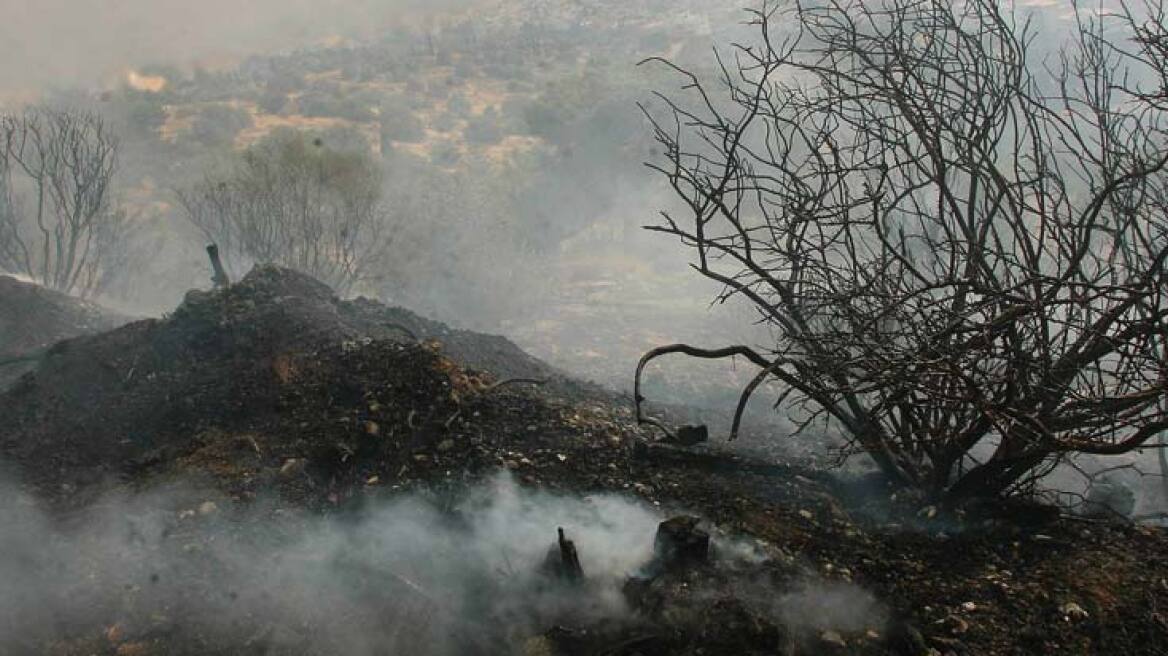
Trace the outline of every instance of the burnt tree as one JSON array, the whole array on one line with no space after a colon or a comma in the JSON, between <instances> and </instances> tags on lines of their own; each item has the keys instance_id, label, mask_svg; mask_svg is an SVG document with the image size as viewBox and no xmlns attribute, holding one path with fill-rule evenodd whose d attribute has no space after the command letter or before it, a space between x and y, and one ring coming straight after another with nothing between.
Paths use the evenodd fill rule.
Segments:
<instances>
[{"instance_id":1,"label":"burnt tree","mask_svg":"<svg viewBox=\"0 0 1168 656\"><path fill-rule=\"evenodd\" d=\"M118 141L100 117L91 113L35 106L17 114L0 115L0 269L23 274L54 290L86 296L97 292L123 257L126 215L114 206L112 185L117 167Z\"/></svg>"},{"instance_id":2,"label":"burnt tree","mask_svg":"<svg viewBox=\"0 0 1168 656\"><path fill-rule=\"evenodd\" d=\"M175 192L186 219L199 229L208 240L216 244L227 262L273 263L297 269L327 283L343 295L368 276L373 261L384 253L387 217L383 201L382 172L367 153L337 150L296 131L279 131L245 150L227 171L209 171L201 182Z\"/></svg>"},{"instance_id":3,"label":"burnt tree","mask_svg":"<svg viewBox=\"0 0 1168 656\"><path fill-rule=\"evenodd\" d=\"M638 367L667 352L702 357L745 356L760 372L744 391L738 411L763 381L778 381L784 399L803 411L800 431L818 420L829 421L846 436L846 453L868 453L888 476L948 503L1014 492L1066 453L1116 454L1153 444L1168 425L1168 310L1165 281L1168 235L1164 107L1168 94L1164 13L1152 2L1108 15L1079 15L1046 41L1070 35L1064 47L1038 64L1033 25L994 0L845 0L770 4L749 13L758 38L719 55L717 79L704 79L662 59L684 82L678 93L659 94L655 109L644 108L665 154L649 165L668 180L685 210L665 213L651 229L677 238L693 251L693 269L725 287L718 300L747 299L777 336L774 344L705 350L681 344L649 352Z\"/></svg>"}]
</instances>

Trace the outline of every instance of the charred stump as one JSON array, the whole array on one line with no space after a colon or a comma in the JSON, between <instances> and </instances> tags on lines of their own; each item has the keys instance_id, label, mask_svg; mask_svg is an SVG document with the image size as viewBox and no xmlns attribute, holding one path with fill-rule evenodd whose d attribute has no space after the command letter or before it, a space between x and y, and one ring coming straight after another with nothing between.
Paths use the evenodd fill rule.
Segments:
<instances>
[{"instance_id":1,"label":"charred stump","mask_svg":"<svg viewBox=\"0 0 1168 656\"><path fill-rule=\"evenodd\" d=\"M211 265L213 274L211 279L215 288L221 288L230 285L230 280L222 264L217 244L209 244L206 249Z\"/></svg>"},{"instance_id":2,"label":"charred stump","mask_svg":"<svg viewBox=\"0 0 1168 656\"><path fill-rule=\"evenodd\" d=\"M677 430L675 442L682 446L693 446L709 441L709 435L708 427L705 425L686 425L681 427Z\"/></svg>"},{"instance_id":3,"label":"charred stump","mask_svg":"<svg viewBox=\"0 0 1168 656\"><path fill-rule=\"evenodd\" d=\"M657 569L664 571L708 563L710 535L698 527L699 518L690 516L678 516L662 522L658 527L654 542L654 560Z\"/></svg>"},{"instance_id":4,"label":"charred stump","mask_svg":"<svg viewBox=\"0 0 1168 656\"><path fill-rule=\"evenodd\" d=\"M690 516L677 516L660 523L654 539L653 556L640 572L628 579L623 587L623 592L626 598L635 609L656 605L650 599L657 581L672 575L684 576L687 570L709 563L709 533L698 528L699 518Z\"/></svg>"},{"instance_id":5,"label":"charred stump","mask_svg":"<svg viewBox=\"0 0 1168 656\"><path fill-rule=\"evenodd\" d=\"M558 530L558 542L550 547L544 565L544 571L553 577L572 582L577 582L583 580L584 576L578 553L574 542L566 538L564 530L561 526Z\"/></svg>"}]
</instances>

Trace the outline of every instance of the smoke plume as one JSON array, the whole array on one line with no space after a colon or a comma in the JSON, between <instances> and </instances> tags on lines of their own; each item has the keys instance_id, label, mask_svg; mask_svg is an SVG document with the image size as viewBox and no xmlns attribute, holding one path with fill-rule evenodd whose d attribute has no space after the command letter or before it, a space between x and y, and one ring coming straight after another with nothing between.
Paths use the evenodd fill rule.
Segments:
<instances>
[{"instance_id":1,"label":"smoke plume","mask_svg":"<svg viewBox=\"0 0 1168 656\"><path fill-rule=\"evenodd\" d=\"M649 557L658 516L646 506L613 496L567 498L521 488L501 474L448 501L415 494L375 504L354 516L341 519L307 515L272 504L234 510L230 502L188 486L110 498L70 519L52 517L11 486L0 495L0 577L6 588L0 599L0 653L35 651L39 645L100 626L110 641L149 640L151 636L179 632L192 647L214 647L217 641L302 653L465 653L466 648L493 648L540 634L547 622L568 611L576 621L621 616L625 611L618 584ZM582 589L569 589L539 570L560 525L577 544L589 583Z\"/></svg>"}]
</instances>

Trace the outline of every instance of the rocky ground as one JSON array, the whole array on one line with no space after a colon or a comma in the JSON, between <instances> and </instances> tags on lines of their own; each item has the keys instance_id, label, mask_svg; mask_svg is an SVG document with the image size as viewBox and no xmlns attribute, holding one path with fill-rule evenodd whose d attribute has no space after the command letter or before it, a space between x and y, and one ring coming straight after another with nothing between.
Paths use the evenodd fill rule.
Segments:
<instances>
[{"instance_id":1,"label":"rocky ground","mask_svg":"<svg viewBox=\"0 0 1168 656\"><path fill-rule=\"evenodd\" d=\"M317 282L283 269L261 268L227 290L191 293L171 315L65 341L50 350L37 369L0 396L0 450L33 505L45 506L49 524L64 524L115 497L180 486L198 492L166 497L164 529L147 544L181 544L180 562L198 558L251 523L340 521L406 495L422 495L457 521L472 521L447 503L504 470L524 489L580 500L612 492L659 518L692 514L715 540L713 558L666 567L647 562L616 588L621 613L593 616L573 604L541 609L538 622L519 624L493 610L447 625L445 653L604 654L1162 654L1168 642L1168 541L1161 530L1060 518L1043 508L1004 505L954 517L933 517L913 496L868 479L844 481L792 458L749 459L710 445L684 449L653 442L655 435L633 424L629 398L575 380L525 354L506 339L457 330L367 300L341 302ZM54 626L48 634L0 620L12 636L0 642L0 653L121 654L220 653L350 653L354 648L311 639L333 626L418 625L389 609L404 598L433 599L434 591L398 578L379 586L362 576L343 613L290 618L244 613L213 631L150 596L159 572L132 569L115 583L98 571L71 581L67 598L81 601L106 586L99 609ZM569 597L584 595L588 585L548 573L546 583ZM182 585L190 599L224 594L221 583L206 586L194 577ZM499 590L524 564L483 575L482 590ZM584 536L577 535L585 577L598 566ZM401 653L404 642L364 645L367 653ZM210 521L233 527L229 534L200 531ZM408 653L437 653L430 636ZM424 614L459 614L432 600ZM655 537L647 533L629 538L650 545ZM553 546L556 526L548 524L546 543Z\"/></svg>"}]
</instances>

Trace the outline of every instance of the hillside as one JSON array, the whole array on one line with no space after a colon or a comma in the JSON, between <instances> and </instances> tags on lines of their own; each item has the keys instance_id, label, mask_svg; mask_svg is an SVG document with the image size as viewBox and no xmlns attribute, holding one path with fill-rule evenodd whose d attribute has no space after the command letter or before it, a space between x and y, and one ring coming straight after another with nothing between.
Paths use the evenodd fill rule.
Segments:
<instances>
[{"instance_id":1,"label":"hillside","mask_svg":"<svg viewBox=\"0 0 1168 656\"><path fill-rule=\"evenodd\" d=\"M386 358L391 369L394 356L417 362L416 374L444 365L452 375L463 367L497 372L501 377L535 379L554 389L576 386L550 367L529 356L503 338L451 329L408 312L363 300L339 301L326 286L289 270L270 267L258 269L225 292L192 292L169 317L135 322L114 331L64 342L49 352L33 375L10 391L5 431L8 457L25 466L26 480L49 492L60 480L74 487L189 454L202 433L215 429L259 430L265 426L276 432L288 429L289 411L308 412L298 400L302 371L334 379L314 381L309 387L325 397L357 393L348 383L331 390L328 383L345 374L341 364ZM397 392L418 396L426 421L437 421L435 401L427 397L444 383L437 378L399 387ZM382 418L365 413L347 418L353 436L366 435L364 425ZM363 393L345 403L364 399Z\"/></svg>"},{"instance_id":2,"label":"hillside","mask_svg":"<svg viewBox=\"0 0 1168 656\"><path fill-rule=\"evenodd\" d=\"M266 266L225 290L192 293L168 316L73 340L53 350L34 373L0 398L0 448L24 491L7 494L0 511L12 527L0 547L0 575L30 582L19 603L0 611L0 650L5 653L118 654L248 653L805 654L1161 653L1168 631L1156 609L1168 602L1168 540L1161 530L1058 518L1042 508L989 507L946 518L920 509L913 497L871 481L846 482L793 463L745 460L714 448L680 449L662 445L631 423L629 400L574 381L496 337L456 330L371 301L340 301L319 283L287 270ZM665 567L652 561L652 524L678 514L696 515L715 546L710 559ZM586 583L571 583L539 563L559 525L577 543Z\"/></svg>"},{"instance_id":3,"label":"hillside","mask_svg":"<svg viewBox=\"0 0 1168 656\"><path fill-rule=\"evenodd\" d=\"M33 362L23 359L35 355L59 341L107 330L130 320L91 303L74 298L10 276L0 275L0 391L33 367Z\"/></svg>"},{"instance_id":4,"label":"hillside","mask_svg":"<svg viewBox=\"0 0 1168 656\"><path fill-rule=\"evenodd\" d=\"M360 39L345 39L208 66L141 65L93 103L122 139L119 179L127 206L140 216L141 227L124 246L131 253L164 251L165 257L134 258L145 269L142 276L124 276L110 293L160 310L202 276L199 235L184 234L184 216L172 193L202 179L207 171L282 128L309 132L329 149L369 151L384 168L387 230L395 237L361 293L405 304L452 322L500 331L500 322L529 314L578 270L593 266L596 251L629 250L626 227L640 222L650 200L644 194L652 138L636 105L662 83L663 69L635 64L649 55L677 55L703 63L716 36L710 25L736 26L737 5L712 9L699 3L527 2L477 2L474 11L445 10L424 25L405 21ZM587 282L605 282L613 272L600 269ZM565 240L592 232L600 237L568 245ZM649 276L653 285L672 284L675 276ZM524 294L499 294L512 285L524 288Z\"/></svg>"},{"instance_id":5,"label":"hillside","mask_svg":"<svg viewBox=\"0 0 1168 656\"><path fill-rule=\"evenodd\" d=\"M67 80L46 79L42 103L93 112L120 144L99 218L120 223L85 245L108 298L151 317L139 320L0 275L0 656L334 656L911 656L1168 654L1168 522L1145 524L1166 493L1143 450L1104 461L1078 457L1080 436L1038 456L1054 471L1003 496L951 502L891 483L876 470L878 411L896 410L887 435L924 466L899 479L941 488L970 470L1012 472L1045 434L1087 427L1107 438L1133 407L1163 408L1161 352L1154 350L1163 270L1124 279L1123 268L1165 260L1085 248L1142 228L1129 202L1093 202L1081 216L1058 168L1004 177L986 157L989 186L959 182L967 172L930 148L923 176L968 209L934 239L928 185L886 195L861 180L912 181L922 118L964 143L966 114L1047 137L1025 118L1041 97L975 107L979 89L1044 90L1017 71L1058 62L1057 41L1099 17L1036 0L1017 3L1018 26L1039 6L1031 44L955 58L957 100L925 113L880 39L841 60L817 54L751 94L723 93L770 70L731 45L761 39L739 3L670 0L365 0L330 4L307 0L216 10L195 2L147 13L107 6L108 14L134 14L123 31L84 26L127 46L116 79L64 90ZM1096 315L1094 304L1136 291L1119 305L1152 340L1132 346L1137 394L1081 399L1062 373L1075 358L1032 359L1054 353L1043 325ZM867 14L870 26L934 58L947 50L945 33L996 14L994 3L960 4L904 31L896 15ZM0 172L3 208L51 251L40 192L20 138L20 166ZM638 357L678 341L698 346L755 345L756 357L656 359L639 380L645 411L683 439L638 422L629 390ZM802 76L825 62L871 62L893 105L866 94L827 103L840 78L805 87ZM193 43L202 25L228 24L209 42L239 42L181 56L150 45L174 28ZM899 134L850 126L882 123L886 106L906 138L841 154L839 135ZM1116 341L1097 322L1061 341L1122 361L1123 325ZM50 38L66 60L86 11L64 11ZM904 213L881 198L911 202L924 232L887 238ZM782 30L818 30L776 13L763 41L785 49ZM991 152L1042 140L977 128ZM759 385L735 443L724 439L740 397ZM755 152L784 159L720 176L724 164ZM650 232L659 214L666 225L694 214L694 235ZM1040 150L1052 157L1012 157L1015 172L1082 153ZM695 122L681 105L713 109L728 101L729 118ZM992 262L933 280L948 243L951 263ZM824 9L823 28L869 12L862 1L849 13ZM1064 394L1067 422L1062 431L1041 414ZM783 112L828 90L817 108L787 123ZM744 273L700 279L710 262L743 265ZM884 146L909 147L905 166L883 167ZM1040 247L1012 254L997 225ZM1029 234L1030 207L1050 207L1039 236ZM1069 264L1065 280L1041 266L1046 251ZM1083 55L1130 59L1098 39ZM993 43L1001 29L978 29L958 42ZM307 273L352 272L336 289ZM807 402L767 378L804 383ZM286 136L294 159L266 159ZM969 235L998 244L978 260ZM662 57L709 82L707 96L686 76ZM1020 304L1011 289L1051 297ZM1057 102L1039 114L1069 123ZM688 160L697 177L670 175ZM1168 236L1149 209L1149 231ZM839 448L849 436L869 451ZM210 252L216 288L205 286ZM1079 219L1107 211L1094 228Z\"/></svg>"}]
</instances>

